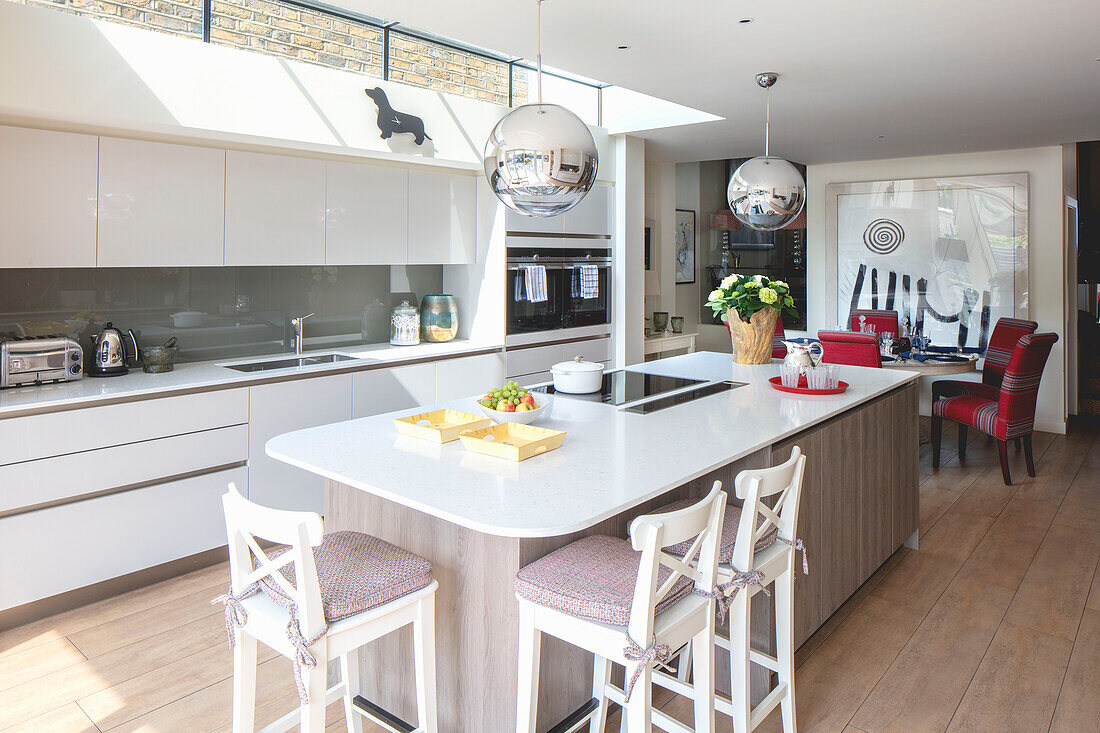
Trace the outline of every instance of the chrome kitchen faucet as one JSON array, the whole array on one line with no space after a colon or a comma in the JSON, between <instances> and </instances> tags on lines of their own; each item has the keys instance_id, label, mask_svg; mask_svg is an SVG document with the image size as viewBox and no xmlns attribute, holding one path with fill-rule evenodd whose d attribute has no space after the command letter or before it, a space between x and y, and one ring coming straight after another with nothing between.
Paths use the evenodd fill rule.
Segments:
<instances>
[{"instance_id":1,"label":"chrome kitchen faucet","mask_svg":"<svg viewBox=\"0 0 1100 733\"><path fill-rule=\"evenodd\" d=\"M311 313L304 316L298 316L292 319L291 323L295 330L295 354L300 356L303 352L303 321L306 319L316 314Z\"/></svg>"}]
</instances>

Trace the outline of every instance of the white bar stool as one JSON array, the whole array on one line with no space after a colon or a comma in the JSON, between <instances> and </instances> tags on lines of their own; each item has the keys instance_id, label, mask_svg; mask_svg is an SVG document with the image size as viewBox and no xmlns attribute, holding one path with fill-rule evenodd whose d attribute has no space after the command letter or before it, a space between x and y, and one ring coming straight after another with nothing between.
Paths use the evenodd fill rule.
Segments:
<instances>
[{"instance_id":1,"label":"white bar stool","mask_svg":"<svg viewBox=\"0 0 1100 733\"><path fill-rule=\"evenodd\" d=\"M788 461L773 468L741 471L735 479L735 495L744 502L742 508L728 507L719 550L719 587L724 597L718 600L718 612L722 618L729 611L729 639L716 635L716 645L730 653L732 700L714 694L716 711L731 716L735 733L748 733L757 727L776 706L780 706L784 733L796 733L793 622L794 567L797 550L803 550L803 573L809 573L801 540L794 540L806 458L795 446ZM752 649L750 643L751 597L774 583L776 656ZM691 659L692 647L690 643L677 652L681 660L676 676L658 672L654 673L653 682L678 694L692 696L700 685L713 685L712 680L695 679L687 683L687 660ZM777 673L778 683L754 709L751 705L749 672L751 662ZM771 508L761 500L777 494L778 498ZM665 508L676 508L678 502ZM743 573L737 568L750 568Z\"/></svg>"},{"instance_id":2,"label":"white bar stool","mask_svg":"<svg viewBox=\"0 0 1100 733\"><path fill-rule=\"evenodd\" d=\"M434 623L434 594L437 588L428 561L377 538L354 532L336 532L324 537L322 518L316 513L270 509L246 500L232 483L222 499L228 535L231 585L229 593L212 601L225 604L227 632L233 652L233 733L251 732L254 728L257 641L292 660L301 706L265 728L263 732L286 731L299 724L301 732L320 733L325 729L325 706L343 697L348 733L362 733L362 715L391 730L433 733L437 731ZM406 723L359 696L358 648L410 623L413 628L418 728ZM330 688L327 684L327 662L339 658L342 681ZM257 539L289 546L267 554L258 544Z\"/></svg>"},{"instance_id":3,"label":"white bar stool","mask_svg":"<svg viewBox=\"0 0 1100 733\"><path fill-rule=\"evenodd\" d=\"M713 687L714 593L719 535L726 499L717 481L708 497L676 512L637 517L630 525L630 541L606 536L588 536L556 551L521 569L515 581L520 614L517 732L534 733L536 724L541 636L545 632L595 654L593 696L599 704L592 712L572 722L571 732L594 720L592 730L603 733L609 699L623 706L628 733L651 733L653 722L666 731L712 733L714 726ZM688 727L651 706L651 676L653 666L666 664L674 650L691 641L706 652L695 656L693 672L702 692L695 696L695 729ZM623 691L610 683L612 662L626 666L627 682ZM662 547L688 540L688 551L679 556L667 553ZM699 561L691 566L683 560L699 554Z\"/></svg>"}]
</instances>

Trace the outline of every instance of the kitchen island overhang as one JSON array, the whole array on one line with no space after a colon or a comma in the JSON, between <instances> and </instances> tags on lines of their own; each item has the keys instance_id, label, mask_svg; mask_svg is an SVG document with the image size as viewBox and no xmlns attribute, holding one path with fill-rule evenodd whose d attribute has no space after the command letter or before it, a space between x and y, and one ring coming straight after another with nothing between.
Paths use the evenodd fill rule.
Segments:
<instances>
[{"instance_id":1,"label":"kitchen island overhang","mask_svg":"<svg viewBox=\"0 0 1100 733\"><path fill-rule=\"evenodd\" d=\"M582 536L594 534L625 536L630 520L678 498L704 495L714 480L721 480L732 498L733 478L739 470L779 464L797 444L809 457L798 532L807 545L812 574L796 582L796 643L801 644L917 529L917 375L903 372L841 366L841 377L852 386L843 395L824 397L785 396L766 381L778 373L778 363L755 366L734 365L727 354L697 353L629 367L645 373L718 381L745 382L744 386L646 415L632 414L605 404L556 397L545 425L569 433L560 449L518 464L465 452L458 441L439 446L395 435L391 413L277 436L266 445L271 456L326 477L325 531L352 529L381 537L431 560L437 582L437 627L440 730L507 731L514 727L518 616L511 582L519 568ZM539 730L547 730L590 698L591 656L544 636ZM416 718L412 691L411 639L396 633L365 650L361 683L364 696L408 721ZM754 599L754 631L770 623L766 598ZM437 406L475 411L474 397ZM767 683L763 676L753 682L757 692ZM730 679L719 670L720 688Z\"/></svg>"}]
</instances>

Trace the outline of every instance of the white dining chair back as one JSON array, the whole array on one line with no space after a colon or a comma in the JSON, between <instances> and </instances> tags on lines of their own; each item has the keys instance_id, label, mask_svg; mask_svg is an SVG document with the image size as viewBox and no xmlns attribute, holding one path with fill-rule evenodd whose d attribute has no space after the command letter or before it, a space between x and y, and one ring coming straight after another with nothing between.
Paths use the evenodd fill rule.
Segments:
<instances>
[{"instance_id":1,"label":"white dining chair back","mask_svg":"<svg viewBox=\"0 0 1100 733\"><path fill-rule=\"evenodd\" d=\"M314 512L281 510L255 504L241 495L234 483L230 483L227 493L223 495L223 506L227 530L232 594L238 596L265 580L278 586L296 608L300 626L304 636L311 637L325 627L325 621L314 557L312 548L321 544L324 532L322 516ZM274 559L261 548L258 539L290 548ZM288 581L281 570L292 563L294 582Z\"/></svg>"}]
</instances>

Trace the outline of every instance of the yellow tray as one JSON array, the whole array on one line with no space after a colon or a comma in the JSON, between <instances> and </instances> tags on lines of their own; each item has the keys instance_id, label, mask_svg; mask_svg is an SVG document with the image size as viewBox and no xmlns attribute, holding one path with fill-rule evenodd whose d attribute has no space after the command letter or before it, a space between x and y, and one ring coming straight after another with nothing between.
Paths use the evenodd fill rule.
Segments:
<instances>
[{"instance_id":1,"label":"yellow tray","mask_svg":"<svg viewBox=\"0 0 1100 733\"><path fill-rule=\"evenodd\" d=\"M395 426L400 434L437 443L445 443L455 440L462 432L487 426L492 422L489 418L450 409L443 409L394 419Z\"/></svg>"},{"instance_id":2,"label":"yellow tray","mask_svg":"<svg viewBox=\"0 0 1100 733\"><path fill-rule=\"evenodd\" d=\"M463 432L459 437L467 450L519 462L557 448L561 445L566 432L516 423L503 423L487 427Z\"/></svg>"}]
</instances>

